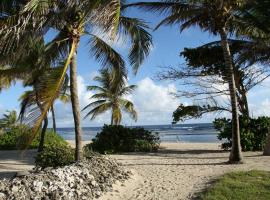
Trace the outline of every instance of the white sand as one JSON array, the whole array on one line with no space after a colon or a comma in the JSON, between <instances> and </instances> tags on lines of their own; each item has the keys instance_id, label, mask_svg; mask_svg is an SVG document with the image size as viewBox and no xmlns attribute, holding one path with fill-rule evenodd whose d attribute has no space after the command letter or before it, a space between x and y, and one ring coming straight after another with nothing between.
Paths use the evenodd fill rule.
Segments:
<instances>
[{"instance_id":1,"label":"white sand","mask_svg":"<svg viewBox=\"0 0 270 200\"><path fill-rule=\"evenodd\" d=\"M229 153L227 152L220 151L219 144L212 144L178 143L164 144L161 145L166 149L161 150L157 153L141 154L137 154L115 155L111 156L117 160L129 169L133 169L136 172L137 180L133 180L133 187L128 186L119 188L119 185L116 190L121 191L120 195L117 191L111 194L113 198L108 198L106 199L121 200L132 200L136 199L147 200L153 199L168 200L191 199L192 196L208 186L213 179L227 172L241 170L249 170L253 169L264 170L270 170L270 157L263 157L261 152L252 152L244 153L245 159L245 164L239 165L229 165L225 163L228 159Z\"/></svg>"},{"instance_id":2,"label":"white sand","mask_svg":"<svg viewBox=\"0 0 270 200\"><path fill-rule=\"evenodd\" d=\"M134 174L131 179L123 183L117 183L114 187L114 191L106 194L100 199L105 200L138 200L151 200L149 199L169 200L190 199L196 193L207 187L210 182L219 176L227 172L241 170L249 170L253 169L264 170L270 170L270 157L263 157L261 152L250 152L244 153L245 159L245 164L239 165L229 165L225 163L228 159L229 153L221 151L218 144L181 143L162 143L163 149L156 153L131 153L120 155L110 155L121 163L128 169L132 170ZM8 172L20 171L26 169L31 169L33 162L34 151L29 151L28 156L21 160L17 151L0 151L0 174L4 175Z\"/></svg>"}]
</instances>

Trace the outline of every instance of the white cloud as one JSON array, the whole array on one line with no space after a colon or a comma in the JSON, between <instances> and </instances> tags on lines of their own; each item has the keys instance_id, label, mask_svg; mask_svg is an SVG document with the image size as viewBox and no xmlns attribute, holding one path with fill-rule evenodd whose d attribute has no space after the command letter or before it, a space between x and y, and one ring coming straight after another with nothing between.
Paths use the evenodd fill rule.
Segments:
<instances>
[{"instance_id":1,"label":"white cloud","mask_svg":"<svg viewBox=\"0 0 270 200\"><path fill-rule=\"evenodd\" d=\"M265 116L270 116L270 99L268 98L267 98L260 102L258 102L255 104L253 103L249 105L250 109L250 114L252 117Z\"/></svg>"},{"instance_id":2,"label":"white cloud","mask_svg":"<svg viewBox=\"0 0 270 200\"><path fill-rule=\"evenodd\" d=\"M172 120L172 112L176 109L180 102L169 93L177 91L175 85L171 84L165 86L159 85L154 82L149 78L145 78L137 83L138 87L133 94L129 97L133 102L138 113L138 120L137 124L169 124ZM130 121L131 120L127 121L128 118L125 118L124 123L127 122L134 124Z\"/></svg>"},{"instance_id":3,"label":"white cloud","mask_svg":"<svg viewBox=\"0 0 270 200\"><path fill-rule=\"evenodd\" d=\"M138 122L136 123L141 125L146 124L167 124L171 122L172 118L172 112L176 109L180 102L168 93L177 91L175 85L171 84L165 86L163 85L159 85L154 82L149 78L145 78L137 83L138 87L133 94L127 97L132 100L138 113ZM55 107L57 121L58 127L73 127L73 120L71 107L70 103L66 104L62 104L61 102L57 101ZM86 86L89 84L85 82L84 77L78 76L78 91L81 109L89 103L89 99L93 93L86 90ZM110 122L110 112L98 116L93 122L88 119L82 121L82 126L99 126ZM126 114L124 114L122 123L128 125L136 125ZM81 112L82 119L87 112Z\"/></svg>"}]
</instances>

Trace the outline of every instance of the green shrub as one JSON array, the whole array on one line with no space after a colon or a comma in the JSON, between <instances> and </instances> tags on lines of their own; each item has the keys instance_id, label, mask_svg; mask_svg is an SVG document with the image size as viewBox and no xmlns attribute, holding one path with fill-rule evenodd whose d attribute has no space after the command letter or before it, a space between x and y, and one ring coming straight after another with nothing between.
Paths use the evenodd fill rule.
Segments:
<instances>
[{"instance_id":1,"label":"green shrub","mask_svg":"<svg viewBox=\"0 0 270 200\"><path fill-rule=\"evenodd\" d=\"M28 141L32 133L32 131L30 127L23 125L19 125L14 127L13 127L8 130L0 135L0 150L13 150L18 149L24 144ZM45 145L48 144L59 144L59 145L63 144L67 144L67 143L62 137L55 133L51 131L47 131L45 135ZM40 135L37 135L32 142L28 147L28 149L34 149L38 148Z\"/></svg>"},{"instance_id":2,"label":"green shrub","mask_svg":"<svg viewBox=\"0 0 270 200\"><path fill-rule=\"evenodd\" d=\"M268 133L268 129L270 126L270 118L268 117L262 117L246 119L240 116L239 121L240 125L240 129L241 145L243 151L259 151L263 150L266 138ZM232 134L231 121L230 119L222 118L218 118L220 119L215 119L214 124L215 129L219 131L218 138L220 140L224 139L227 141L222 144L222 148L227 150L231 148L232 144Z\"/></svg>"},{"instance_id":3,"label":"green shrub","mask_svg":"<svg viewBox=\"0 0 270 200\"><path fill-rule=\"evenodd\" d=\"M158 133L153 134L153 133L143 128L130 128L119 125L118 126L104 125L104 126L101 132L97 134L92 143L87 146L87 148L97 151L101 153L105 153L128 152L133 152L137 151L137 152L141 151L146 152L156 151L159 147L160 141Z\"/></svg>"},{"instance_id":4,"label":"green shrub","mask_svg":"<svg viewBox=\"0 0 270 200\"><path fill-rule=\"evenodd\" d=\"M72 149L68 144L64 144L58 145L60 144L56 144L50 143L52 144L47 144L44 146L44 150L37 154L35 164L36 162L36 166L43 168L50 167L59 167L63 166L68 165L74 162L74 149Z\"/></svg>"},{"instance_id":5,"label":"green shrub","mask_svg":"<svg viewBox=\"0 0 270 200\"><path fill-rule=\"evenodd\" d=\"M30 133L30 128L24 125L17 125L19 126L15 126L7 130L0 135L0 149L3 150L9 150L18 149L19 144L19 140L21 140L21 136L27 134L29 131ZM31 144L30 148L34 147Z\"/></svg>"}]
</instances>

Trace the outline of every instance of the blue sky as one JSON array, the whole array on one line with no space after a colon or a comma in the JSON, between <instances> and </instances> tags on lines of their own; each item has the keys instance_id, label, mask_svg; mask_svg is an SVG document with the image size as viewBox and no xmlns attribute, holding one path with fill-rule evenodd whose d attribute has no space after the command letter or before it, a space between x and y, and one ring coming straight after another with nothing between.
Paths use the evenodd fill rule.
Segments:
<instances>
[{"instance_id":1,"label":"blue sky","mask_svg":"<svg viewBox=\"0 0 270 200\"><path fill-rule=\"evenodd\" d=\"M161 66L176 66L185 61L178 54L186 47L194 47L208 43L216 39L207 33L202 32L196 28L192 28L183 32L180 35L179 27L175 26L170 26L166 27L162 27L152 33L154 46L149 56L141 67L136 77L129 66L129 84L138 84L138 90L129 98L134 101L136 107L139 113L139 118L137 123L133 122L125 115L123 123L128 125L161 124L169 124L172 120L171 114L177 107L178 103L189 103L192 101L187 99L174 99L169 93L177 90L179 87L175 82L161 82L154 79L155 74L159 71ZM78 53L78 76L80 91L80 97L81 107L86 105L91 94L85 90L85 86L93 83L92 79L97 73L100 68L100 64L96 62L92 59L87 46L87 40L83 37ZM257 115L270 114L270 100L269 96L270 92L269 85L270 81L266 81L263 85L256 88L249 94L249 98L251 109L251 115ZM16 85L7 90L0 92L0 115L6 110L20 109L18 99L24 90L18 82ZM70 104L64 105L60 102L56 102L56 113L59 127L72 127L72 117ZM126 13L130 16L142 18L149 23L150 27L154 27L163 17L133 9ZM97 118L95 121L83 120L83 126L99 126L109 122L109 112ZM113 46L125 57L128 51L128 45L119 42ZM188 121L185 123L194 122L210 122L216 115L208 115L201 119ZM48 34L47 39L53 36ZM261 94L259 99L257 94Z\"/></svg>"}]
</instances>

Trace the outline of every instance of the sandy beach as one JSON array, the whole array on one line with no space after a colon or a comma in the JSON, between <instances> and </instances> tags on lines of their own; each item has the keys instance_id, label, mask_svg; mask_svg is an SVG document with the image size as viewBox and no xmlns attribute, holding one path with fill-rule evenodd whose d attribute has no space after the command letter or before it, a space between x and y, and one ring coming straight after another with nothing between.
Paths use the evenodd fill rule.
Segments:
<instances>
[{"instance_id":1,"label":"sandy beach","mask_svg":"<svg viewBox=\"0 0 270 200\"><path fill-rule=\"evenodd\" d=\"M254 169L263 170L270 170L270 158L262 156L262 152L244 152L245 164L239 165L227 165L229 152L225 152L220 149L219 144L201 143L161 143L162 149L155 153L130 153L118 155L109 155L134 173L131 179L123 183L116 183L112 192L106 194L101 198L102 200L109 199L117 200L138 199L146 200L155 199L167 200L192 199L199 192L206 188L217 177L227 172L241 170L250 170ZM0 172L1 176L9 176L14 172L33 168L34 161L33 157L36 153L32 150L27 152L27 155L22 159L18 151L0 151Z\"/></svg>"}]
</instances>

